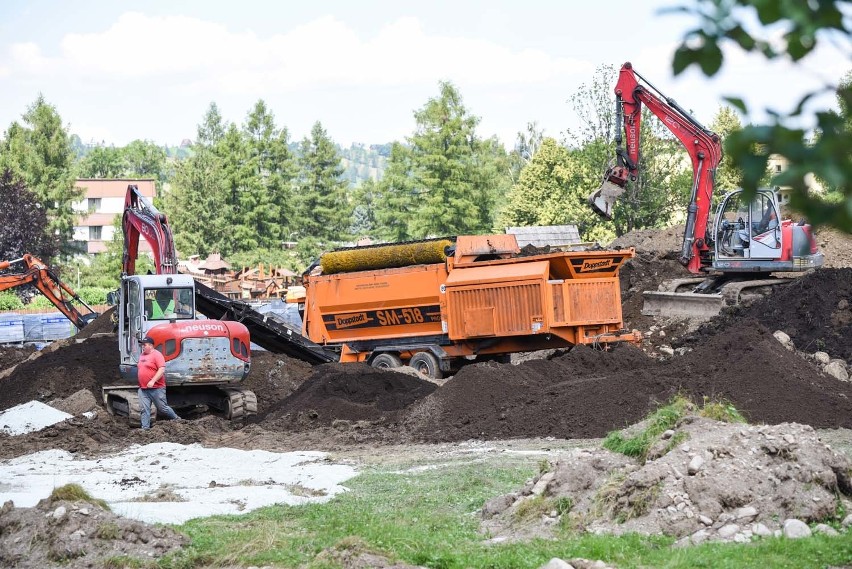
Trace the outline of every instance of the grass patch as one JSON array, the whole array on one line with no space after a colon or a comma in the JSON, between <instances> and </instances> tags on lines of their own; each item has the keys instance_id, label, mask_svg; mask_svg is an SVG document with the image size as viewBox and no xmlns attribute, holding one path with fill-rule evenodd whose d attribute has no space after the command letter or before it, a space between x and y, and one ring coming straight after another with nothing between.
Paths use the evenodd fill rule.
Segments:
<instances>
[{"instance_id":1,"label":"grass patch","mask_svg":"<svg viewBox=\"0 0 852 569\"><path fill-rule=\"evenodd\" d=\"M644 461L652 444L657 441L664 432L675 427L679 420L687 414L695 409L695 405L684 396L676 396L667 404L661 407L649 415L644 421L647 426L634 436L626 436L620 431L614 431L608 434L603 443L603 447L609 450Z\"/></svg>"},{"instance_id":2,"label":"grass patch","mask_svg":"<svg viewBox=\"0 0 852 569\"><path fill-rule=\"evenodd\" d=\"M660 567L676 569L697 567L739 569L759 566L796 569L842 565L852 558L852 535L830 538L821 536L800 540L771 539L753 544L711 544L688 548L670 548L674 540L667 537L568 535L558 540L542 540L486 545L478 529L478 513L486 499L517 489L538 470L537 460L531 456L526 464L508 464L495 457L492 462L411 473L368 471L346 483L349 490L326 503L301 506L273 506L240 516L223 516L191 520L177 529L191 536L191 545L181 552L157 561L160 569L190 569L207 566L260 566L320 568L340 566L327 554L317 557L322 551L339 551L348 547L384 555L393 560L438 569L461 569L471 567L502 569L536 569L555 557L601 559L622 569Z\"/></svg>"},{"instance_id":3,"label":"grass patch","mask_svg":"<svg viewBox=\"0 0 852 569\"><path fill-rule=\"evenodd\" d=\"M95 532L95 537L106 540L118 540L121 536L121 530L117 524L110 522L106 522L98 526Z\"/></svg>"},{"instance_id":4,"label":"grass patch","mask_svg":"<svg viewBox=\"0 0 852 569\"><path fill-rule=\"evenodd\" d=\"M747 423L746 419L735 407L732 403L724 400L710 401L705 397L702 407L699 412L700 416L722 422L735 423Z\"/></svg>"},{"instance_id":5,"label":"grass patch","mask_svg":"<svg viewBox=\"0 0 852 569\"><path fill-rule=\"evenodd\" d=\"M60 487L54 488L49 497L50 502L60 501L79 502L81 501L96 505L105 510L110 511L110 508L104 500L94 498L78 484L71 483Z\"/></svg>"},{"instance_id":6,"label":"grass patch","mask_svg":"<svg viewBox=\"0 0 852 569\"><path fill-rule=\"evenodd\" d=\"M101 566L105 569L142 569L148 567L152 567L152 564L139 559L126 556L113 556L105 559L101 561L102 565Z\"/></svg>"},{"instance_id":7,"label":"grass patch","mask_svg":"<svg viewBox=\"0 0 852 569\"><path fill-rule=\"evenodd\" d=\"M645 426L634 435L625 435L625 430L613 431L609 433L603 442L603 448L635 458L643 462L648 458L649 451L665 431L675 428L680 420L687 415L695 412L702 417L723 422L736 423L747 423L746 419L730 402L723 400L712 401L705 397L702 406L698 407L683 395L677 395L670 402L653 412L641 422ZM667 453L689 437L686 433L676 432L665 447L663 454Z\"/></svg>"}]
</instances>

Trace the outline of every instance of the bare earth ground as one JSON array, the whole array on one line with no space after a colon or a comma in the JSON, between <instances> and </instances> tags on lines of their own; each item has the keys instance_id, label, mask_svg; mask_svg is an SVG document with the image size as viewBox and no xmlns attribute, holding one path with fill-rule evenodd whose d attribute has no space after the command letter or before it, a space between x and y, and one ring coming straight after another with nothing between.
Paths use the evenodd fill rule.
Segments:
<instances>
[{"instance_id":1,"label":"bare earth ground","mask_svg":"<svg viewBox=\"0 0 852 569\"><path fill-rule=\"evenodd\" d=\"M812 428L840 452L852 452L852 384L825 374L809 355L818 350L848 362L852 356L852 268L852 238L828 232L818 235L828 266L746 307L725 313L700 327L684 322L660 322L641 315L641 290L655 290L661 281L687 274L675 259L683 228L656 232L636 232L623 237L614 245L637 247L637 257L626 264L621 273L625 323L632 328L654 332L642 348L627 345L603 353L584 347L517 358L518 364L479 364L467 367L439 386L414 375L377 370L359 364L311 366L285 356L266 352L255 353L246 386L258 393L259 414L243 423L231 423L210 415L179 423L159 423L148 433L106 414L98 404L101 386L117 381L118 349L109 314L103 315L77 337L54 344L37 355L30 349L0 347L0 410L32 400L54 404L79 416L38 432L13 437L0 434L0 460L52 448L93 455L157 441L276 451L316 449L363 463L409 463L487 446L505 451L520 447L550 453L576 446L575 439L592 439L632 424L679 392L695 399L730 400L753 424L780 425L794 423ZM69 505L61 516L53 514L59 506L50 503L39 510L40 519L85 519ZM771 334L778 329L787 333L802 353L785 348ZM656 358L663 343L682 348L674 357ZM0 524L14 524L17 508L0 516ZM717 517L708 528L717 532L727 520ZM98 412L94 419L81 418L79 414L92 408Z\"/></svg>"}]
</instances>

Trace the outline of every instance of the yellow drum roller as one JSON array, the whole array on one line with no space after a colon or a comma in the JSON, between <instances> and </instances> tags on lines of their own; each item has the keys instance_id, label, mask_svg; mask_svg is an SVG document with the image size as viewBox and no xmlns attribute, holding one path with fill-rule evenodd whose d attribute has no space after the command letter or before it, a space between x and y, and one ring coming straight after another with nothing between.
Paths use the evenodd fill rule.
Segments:
<instances>
[{"instance_id":1,"label":"yellow drum roller","mask_svg":"<svg viewBox=\"0 0 852 569\"><path fill-rule=\"evenodd\" d=\"M453 245L453 241L446 239L434 240L354 248L330 252L322 255L320 261L323 274L328 274L402 267L423 264L443 263L446 258L445 249Z\"/></svg>"}]
</instances>

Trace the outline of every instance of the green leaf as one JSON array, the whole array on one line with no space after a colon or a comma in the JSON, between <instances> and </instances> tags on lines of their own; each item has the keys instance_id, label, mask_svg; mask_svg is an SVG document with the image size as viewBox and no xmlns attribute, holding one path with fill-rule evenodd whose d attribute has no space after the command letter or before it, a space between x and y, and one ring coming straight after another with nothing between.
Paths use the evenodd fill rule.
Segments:
<instances>
[{"instance_id":1,"label":"green leaf","mask_svg":"<svg viewBox=\"0 0 852 569\"><path fill-rule=\"evenodd\" d=\"M689 48L683 45L681 45L674 53L672 66L675 77L682 72L690 65L698 62L698 57L696 51Z\"/></svg>"},{"instance_id":2,"label":"green leaf","mask_svg":"<svg viewBox=\"0 0 852 569\"><path fill-rule=\"evenodd\" d=\"M721 67L723 60L723 55L721 50L715 42L706 43L702 50L699 63L704 74L709 77L715 75Z\"/></svg>"},{"instance_id":3,"label":"green leaf","mask_svg":"<svg viewBox=\"0 0 852 569\"><path fill-rule=\"evenodd\" d=\"M723 97L723 100L732 106L739 110L744 114L748 113L747 105L745 103L742 98L736 97Z\"/></svg>"}]
</instances>

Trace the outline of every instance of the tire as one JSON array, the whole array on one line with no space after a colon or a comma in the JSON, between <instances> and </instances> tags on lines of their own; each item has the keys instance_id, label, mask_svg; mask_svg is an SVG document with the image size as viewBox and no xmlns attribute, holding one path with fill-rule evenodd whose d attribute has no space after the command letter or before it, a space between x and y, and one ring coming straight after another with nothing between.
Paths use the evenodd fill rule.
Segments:
<instances>
[{"instance_id":1,"label":"tire","mask_svg":"<svg viewBox=\"0 0 852 569\"><path fill-rule=\"evenodd\" d=\"M417 352L410 360L409 365L419 372L433 379L442 379L444 376L439 364L438 358L429 352Z\"/></svg>"},{"instance_id":2,"label":"tire","mask_svg":"<svg viewBox=\"0 0 852 569\"><path fill-rule=\"evenodd\" d=\"M402 363L400 358L396 355L391 353L380 353L374 357L370 365L373 367L381 369L391 369L401 367Z\"/></svg>"}]
</instances>

